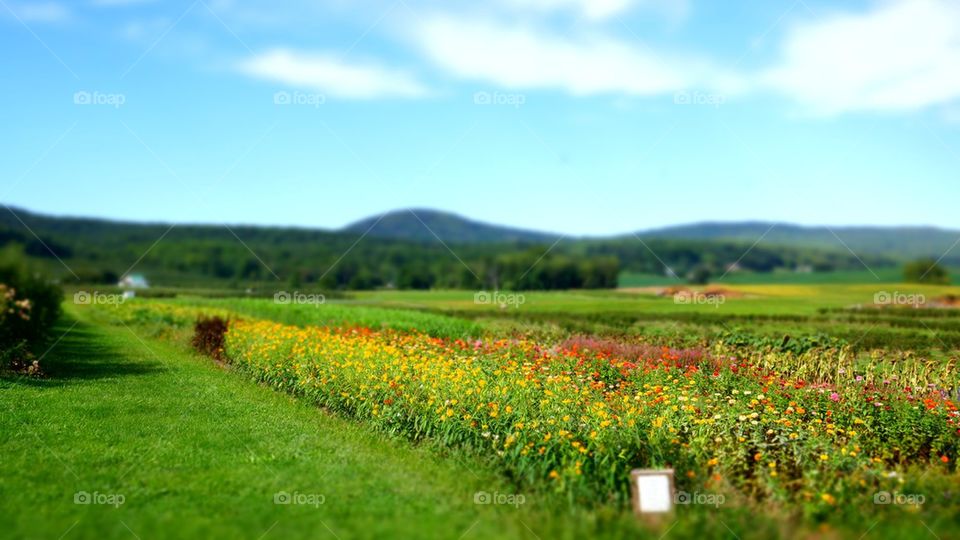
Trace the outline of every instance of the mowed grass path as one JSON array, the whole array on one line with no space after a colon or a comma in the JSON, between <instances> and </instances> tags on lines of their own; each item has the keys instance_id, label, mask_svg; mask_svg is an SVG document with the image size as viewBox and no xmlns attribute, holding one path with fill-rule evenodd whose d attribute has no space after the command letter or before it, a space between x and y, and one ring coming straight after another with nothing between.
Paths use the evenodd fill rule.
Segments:
<instances>
[{"instance_id":1,"label":"mowed grass path","mask_svg":"<svg viewBox=\"0 0 960 540\"><path fill-rule=\"evenodd\" d=\"M468 539L472 538L643 537L651 531L638 531L629 517L617 512L601 518L596 512L576 514L544 508L530 495L523 506L474 504L476 491L513 493L504 480L480 464L375 433L226 370L176 344L136 335L130 328L97 325L87 320L83 310L71 307L56 335L67 334L42 358L48 379L0 379L0 528L5 538L328 538L336 540L391 537ZM77 492L123 497L123 505L75 504ZM275 505L276 492L299 493L323 504Z\"/></svg>"}]
</instances>

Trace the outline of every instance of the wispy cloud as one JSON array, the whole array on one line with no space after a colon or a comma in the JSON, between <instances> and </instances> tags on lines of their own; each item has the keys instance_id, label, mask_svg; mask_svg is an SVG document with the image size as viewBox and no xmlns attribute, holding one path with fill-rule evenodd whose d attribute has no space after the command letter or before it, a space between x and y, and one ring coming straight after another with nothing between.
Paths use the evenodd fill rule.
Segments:
<instances>
[{"instance_id":1,"label":"wispy cloud","mask_svg":"<svg viewBox=\"0 0 960 540\"><path fill-rule=\"evenodd\" d=\"M323 52L303 52L281 48L276 48L253 56L241 62L238 67L239 71L250 76L291 86L312 89L334 97L350 99L366 99L388 97L419 97L427 94L427 89L413 74L405 70L388 67L375 63L348 62L334 54Z\"/></svg>"},{"instance_id":2,"label":"wispy cloud","mask_svg":"<svg viewBox=\"0 0 960 540\"><path fill-rule=\"evenodd\" d=\"M742 85L738 77L718 69L709 61L652 49L597 33L582 34L574 37L524 25L509 25L490 19L485 20L449 15L431 15L418 20L410 32L411 39L429 61L455 77L518 89L557 89L576 95L615 93L634 95L655 95L693 88L701 88L734 93Z\"/></svg>"},{"instance_id":3,"label":"wispy cloud","mask_svg":"<svg viewBox=\"0 0 960 540\"><path fill-rule=\"evenodd\" d=\"M542 11L548 11L564 9L577 11L590 18L596 19L605 18L622 12L631 6L632 0L500 0L501 4L511 8Z\"/></svg>"},{"instance_id":4,"label":"wispy cloud","mask_svg":"<svg viewBox=\"0 0 960 540\"><path fill-rule=\"evenodd\" d=\"M869 11L857 14L834 14L797 25L789 31L784 42L780 64L760 75L757 85L775 88L799 102L815 114L832 115L854 111L913 110L952 102L960 98L960 3L950 0L899 0L877 4Z\"/></svg>"},{"instance_id":5,"label":"wispy cloud","mask_svg":"<svg viewBox=\"0 0 960 540\"><path fill-rule=\"evenodd\" d=\"M547 12L554 11L572 11L594 20L601 20L625 13L634 8L641 7L662 12L674 18L684 16L689 12L689 2L685 0L498 0L501 5L516 10Z\"/></svg>"},{"instance_id":6,"label":"wispy cloud","mask_svg":"<svg viewBox=\"0 0 960 540\"><path fill-rule=\"evenodd\" d=\"M71 11L64 5L60 3L51 1L49 2L35 2L13 3L8 4L10 10L21 20L25 22L52 23L66 22L72 18ZM5 15L11 14L5 9L0 9L0 14Z\"/></svg>"}]
</instances>

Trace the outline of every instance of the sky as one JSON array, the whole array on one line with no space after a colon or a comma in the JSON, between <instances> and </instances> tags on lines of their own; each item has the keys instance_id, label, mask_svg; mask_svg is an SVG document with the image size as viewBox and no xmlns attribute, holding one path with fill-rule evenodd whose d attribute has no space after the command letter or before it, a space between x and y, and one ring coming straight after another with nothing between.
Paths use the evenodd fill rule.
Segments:
<instances>
[{"instance_id":1,"label":"sky","mask_svg":"<svg viewBox=\"0 0 960 540\"><path fill-rule=\"evenodd\" d=\"M290 225L333 228L395 208L436 208L492 223L579 235L612 234L691 222L756 220L827 225L932 225L960 229L960 3L948 0L852 0L843 3L813 0L488 0L484 2L249 0L0 0L0 203L48 214L169 222Z\"/></svg>"}]
</instances>

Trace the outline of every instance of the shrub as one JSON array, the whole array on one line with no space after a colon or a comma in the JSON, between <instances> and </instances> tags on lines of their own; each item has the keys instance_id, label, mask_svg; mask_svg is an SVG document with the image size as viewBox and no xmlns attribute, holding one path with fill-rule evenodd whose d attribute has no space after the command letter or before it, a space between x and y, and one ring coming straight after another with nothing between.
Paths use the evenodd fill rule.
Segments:
<instances>
[{"instance_id":1,"label":"shrub","mask_svg":"<svg viewBox=\"0 0 960 540\"><path fill-rule=\"evenodd\" d=\"M904 268L904 277L905 281L913 283L936 284L950 284L950 279L946 270L935 261L931 259L924 259L908 263Z\"/></svg>"},{"instance_id":2,"label":"shrub","mask_svg":"<svg viewBox=\"0 0 960 540\"><path fill-rule=\"evenodd\" d=\"M0 361L5 367L30 374L40 374L39 364L34 358L38 348L43 344L60 314L60 305L62 293L59 287L27 269L18 254L7 251L0 255Z\"/></svg>"},{"instance_id":3,"label":"shrub","mask_svg":"<svg viewBox=\"0 0 960 540\"><path fill-rule=\"evenodd\" d=\"M192 339L192 344L195 349L202 354L209 356L219 361L223 361L223 355L225 339L228 324L226 320L218 316L206 317L201 316L196 322L194 326L194 335Z\"/></svg>"}]
</instances>

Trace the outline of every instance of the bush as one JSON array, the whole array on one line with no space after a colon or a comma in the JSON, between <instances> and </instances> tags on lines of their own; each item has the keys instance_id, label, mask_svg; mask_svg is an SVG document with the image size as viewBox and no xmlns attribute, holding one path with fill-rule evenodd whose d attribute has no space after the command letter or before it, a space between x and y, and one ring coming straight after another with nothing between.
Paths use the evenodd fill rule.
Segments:
<instances>
[{"instance_id":1,"label":"bush","mask_svg":"<svg viewBox=\"0 0 960 540\"><path fill-rule=\"evenodd\" d=\"M19 254L9 251L0 254L0 361L5 367L21 372L32 374L39 374L39 364L34 358L38 348L43 344L60 314L60 303L63 295L61 289L27 268Z\"/></svg>"},{"instance_id":2,"label":"bush","mask_svg":"<svg viewBox=\"0 0 960 540\"><path fill-rule=\"evenodd\" d=\"M226 319L217 316L209 317L200 316L194 326L194 335L192 339L192 344L195 349L202 354L209 356L219 361L223 361L223 356L225 337L228 326Z\"/></svg>"},{"instance_id":3,"label":"bush","mask_svg":"<svg viewBox=\"0 0 960 540\"><path fill-rule=\"evenodd\" d=\"M907 264L904 268L904 277L906 282L914 283L935 284L950 284L950 279L946 270L935 261L931 259L922 259Z\"/></svg>"}]
</instances>

